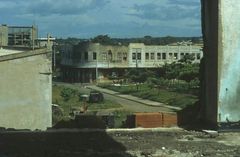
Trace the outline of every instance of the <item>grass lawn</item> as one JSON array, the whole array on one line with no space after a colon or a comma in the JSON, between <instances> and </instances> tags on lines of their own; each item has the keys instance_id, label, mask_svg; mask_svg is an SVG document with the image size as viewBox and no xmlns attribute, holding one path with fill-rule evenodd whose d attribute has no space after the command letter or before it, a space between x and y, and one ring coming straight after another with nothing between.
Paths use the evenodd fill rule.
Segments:
<instances>
[{"instance_id":1,"label":"grass lawn","mask_svg":"<svg viewBox=\"0 0 240 157\"><path fill-rule=\"evenodd\" d=\"M77 94L73 95L69 101L64 101L64 100L61 95L61 91L65 88L64 86L56 85L54 86L53 87L52 98L52 102L55 104L57 104L62 108L64 112L64 116L68 116L71 108L78 108L82 107L83 103L84 102L80 101L79 100L78 94L82 92L80 91L78 91ZM118 109L122 107L120 104L107 100L102 101L104 102L98 103L87 103L88 107L88 110L93 111L101 110L112 109Z\"/></svg>"},{"instance_id":2,"label":"grass lawn","mask_svg":"<svg viewBox=\"0 0 240 157\"><path fill-rule=\"evenodd\" d=\"M124 94L128 94L139 97L145 99L147 99L159 102L164 103L168 105L175 106L183 108L189 105L193 105L197 100L198 102L198 97L194 95L176 92L164 89L160 89L160 90L153 88L155 89L151 89L145 84L140 85L138 92L135 85L123 86L119 87L105 84L106 85L100 85L100 87L106 88L111 90L119 92Z\"/></svg>"},{"instance_id":3,"label":"grass lawn","mask_svg":"<svg viewBox=\"0 0 240 157\"><path fill-rule=\"evenodd\" d=\"M98 103L87 103L88 107L88 111L93 111L93 112L97 111L101 111L111 113L114 115L114 122L115 120L114 126L115 128L119 128L124 127L124 121L126 121L127 115L131 114L131 112L124 110L120 104L107 100L102 101L104 102ZM61 95L61 91L66 87L60 85L56 85L54 86L53 87L52 97L52 101L54 104L58 104L63 110L64 117L60 117L62 118L55 120L58 121L58 122L62 120L66 122L71 121L69 118L69 113L71 108L80 108L83 104L83 102L79 100L78 94L82 91L78 91L77 94L73 95L71 99L69 101L65 102Z\"/></svg>"}]
</instances>

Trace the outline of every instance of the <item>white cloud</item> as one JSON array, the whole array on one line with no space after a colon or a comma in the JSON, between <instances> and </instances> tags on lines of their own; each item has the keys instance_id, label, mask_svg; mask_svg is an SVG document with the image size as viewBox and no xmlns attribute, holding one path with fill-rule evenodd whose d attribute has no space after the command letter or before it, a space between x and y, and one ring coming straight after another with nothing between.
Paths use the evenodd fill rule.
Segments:
<instances>
[{"instance_id":1,"label":"white cloud","mask_svg":"<svg viewBox=\"0 0 240 157\"><path fill-rule=\"evenodd\" d=\"M51 0L37 0L39 1L27 0L22 1L16 0L1 0L0 7L0 12L1 16L0 23L4 23L18 25L28 25L34 23L38 24L40 30L40 34L45 34L48 32L52 32L57 36L74 36L81 35L85 37L91 37L100 34L108 33L108 34L116 36L138 36L143 34L147 35L148 33L155 36L164 35L170 35L175 33L173 32L178 32L178 36L184 35L191 36L200 35L200 3L196 0L120 0L57 0L59 1Z\"/></svg>"}]
</instances>

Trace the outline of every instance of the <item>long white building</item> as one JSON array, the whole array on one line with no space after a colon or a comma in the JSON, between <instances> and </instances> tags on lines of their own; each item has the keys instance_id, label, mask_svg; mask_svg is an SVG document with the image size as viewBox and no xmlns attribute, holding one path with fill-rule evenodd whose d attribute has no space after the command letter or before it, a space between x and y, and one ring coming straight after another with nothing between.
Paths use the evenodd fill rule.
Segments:
<instances>
[{"instance_id":1,"label":"long white building","mask_svg":"<svg viewBox=\"0 0 240 157\"><path fill-rule=\"evenodd\" d=\"M62 76L65 81L74 82L92 82L97 78L101 81L108 80L108 76L120 76L125 73L126 69L133 68L149 68L154 69L162 66L166 63L171 63L180 60L184 55L188 55L192 54L194 57L194 62L199 62L203 55L202 50L202 46L196 45L167 45L163 46L159 45L146 45L142 43L131 43L127 46L117 45L102 45L98 43L91 43L87 42L85 43L81 43L71 48L66 49L62 53Z\"/></svg>"}]
</instances>

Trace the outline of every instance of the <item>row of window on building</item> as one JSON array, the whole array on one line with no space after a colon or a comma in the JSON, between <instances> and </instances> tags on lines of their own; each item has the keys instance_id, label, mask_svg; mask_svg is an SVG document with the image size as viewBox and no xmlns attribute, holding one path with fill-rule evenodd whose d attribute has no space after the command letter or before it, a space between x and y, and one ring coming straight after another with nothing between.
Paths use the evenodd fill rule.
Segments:
<instances>
[{"instance_id":1,"label":"row of window on building","mask_svg":"<svg viewBox=\"0 0 240 157\"><path fill-rule=\"evenodd\" d=\"M112 52L110 50L107 54L107 52L103 52L102 55L102 60L104 61L108 61L106 60L110 61L114 61L112 60L119 61L127 61L127 53L125 52L118 52L116 57L114 60ZM95 52L93 52L93 60L97 60L97 53Z\"/></svg>"},{"instance_id":2,"label":"row of window on building","mask_svg":"<svg viewBox=\"0 0 240 157\"><path fill-rule=\"evenodd\" d=\"M175 60L182 59L184 55L188 55L193 54L194 59L199 60L201 59L201 55L199 52L195 53L169 53L161 52L163 53L146 52L145 55L145 61L158 60ZM102 52L101 54L103 62L104 61L127 61L127 53L125 52L118 52L116 58L113 57L113 53L109 50L108 52ZM132 60L142 60L142 55L141 51L134 51L132 54ZM80 59L83 57L85 61L88 61L89 57L89 53L87 52L85 52L83 56L80 55L73 57L76 59ZM97 60L97 56L98 56L97 52L93 52L92 55L92 60ZM69 56L66 58L70 58L73 56ZM81 54L80 52L79 54Z\"/></svg>"},{"instance_id":3,"label":"row of window on building","mask_svg":"<svg viewBox=\"0 0 240 157\"><path fill-rule=\"evenodd\" d=\"M146 52L145 54L145 58L146 62L148 60L156 60L154 59L161 60L167 60L165 59L175 60L182 59L184 55L190 55L190 53L185 53L180 53L180 57L178 53L163 53L157 53L155 57L155 53L153 51L152 53ZM140 52L136 52L132 53L132 60L142 60L142 56ZM199 53L191 53L192 54L193 54L194 59L200 60L201 56L201 54ZM167 54L168 54L168 58L167 55Z\"/></svg>"}]
</instances>

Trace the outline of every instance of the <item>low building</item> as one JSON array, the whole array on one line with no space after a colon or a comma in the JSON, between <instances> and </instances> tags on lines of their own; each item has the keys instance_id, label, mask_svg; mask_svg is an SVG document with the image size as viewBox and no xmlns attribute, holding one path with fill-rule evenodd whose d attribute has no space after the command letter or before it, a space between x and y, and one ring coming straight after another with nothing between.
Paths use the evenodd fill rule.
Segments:
<instances>
[{"instance_id":1,"label":"low building","mask_svg":"<svg viewBox=\"0 0 240 157\"><path fill-rule=\"evenodd\" d=\"M62 72L63 80L71 82L91 82L97 79L100 81L107 81L109 76L122 76L127 69L134 68L145 68L154 69L158 68L162 66L166 63L171 63L180 60L184 55L188 55L192 54L194 57L194 62L200 62L202 55L202 47L197 45L172 45L174 46L167 45L163 46L157 45L145 45L142 43L131 43L127 46L119 45L104 45L97 43L84 42L74 46L67 51L63 51L62 56Z\"/></svg>"},{"instance_id":2,"label":"low building","mask_svg":"<svg viewBox=\"0 0 240 157\"><path fill-rule=\"evenodd\" d=\"M50 50L52 50L54 45L55 45L55 42L56 38L50 37L49 34L47 38L39 38L37 39L38 43L38 47L44 47Z\"/></svg>"},{"instance_id":3,"label":"low building","mask_svg":"<svg viewBox=\"0 0 240 157\"><path fill-rule=\"evenodd\" d=\"M44 130L52 125L52 112L51 108L52 100L52 82L51 59L51 52L45 48L46 49L27 50L27 49L19 51L20 50L0 49L0 70L1 74L0 79L0 127L20 129L29 129L33 130L37 129Z\"/></svg>"}]
</instances>

